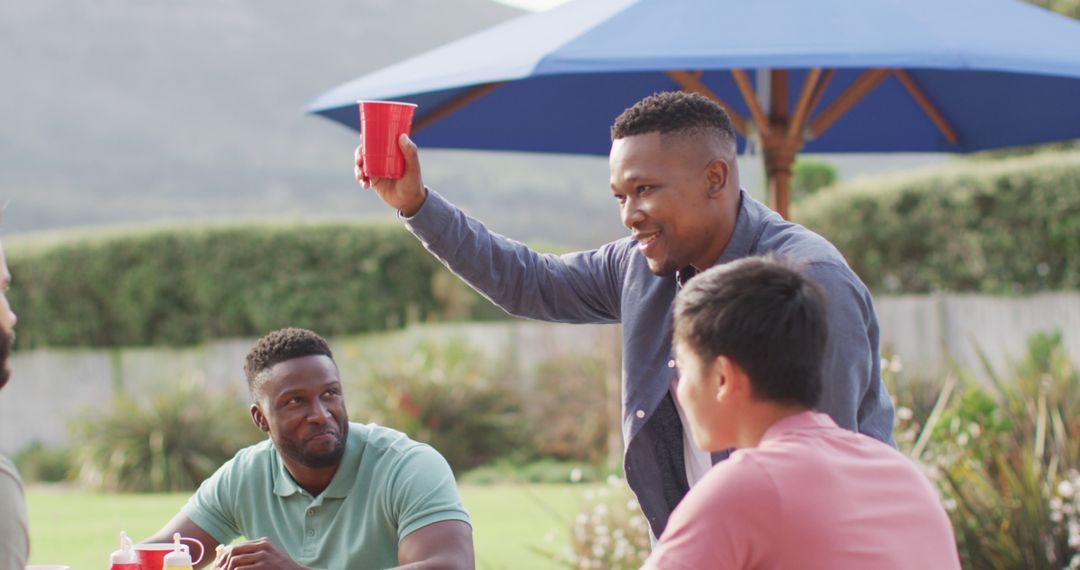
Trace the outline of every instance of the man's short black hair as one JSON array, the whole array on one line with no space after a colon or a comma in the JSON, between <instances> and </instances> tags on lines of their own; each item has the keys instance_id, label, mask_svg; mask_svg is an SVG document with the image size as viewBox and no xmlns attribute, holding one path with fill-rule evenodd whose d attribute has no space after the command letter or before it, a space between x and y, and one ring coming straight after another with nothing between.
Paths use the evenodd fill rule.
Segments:
<instances>
[{"instance_id":1,"label":"man's short black hair","mask_svg":"<svg viewBox=\"0 0 1080 570\"><path fill-rule=\"evenodd\" d=\"M247 355L244 368L250 392L254 396L257 389L264 379L263 373L279 363L301 357L316 355L324 355L332 359L334 358L327 342L320 336L312 331L300 328L284 328L270 333L261 338Z\"/></svg>"},{"instance_id":2,"label":"man's short black hair","mask_svg":"<svg viewBox=\"0 0 1080 570\"><path fill-rule=\"evenodd\" d=\"M817 405L822 389L822 364L827 336L826 301L821 289L788 265L771 257L751 257L712 268L692 278L677 298L674 316L674 333L681 346L708 362L725 355L744 369L751 380L753 396L761 400L801 404L812 409Z\"/></svg>"},{"instance_id":3,"label":"man's short black hair","mask_svg":"<svg viewBox=\"0 0 1080 570\"><path fill-rule=\"evenodd\" d=\"M719 104L701 94L676 91L657 93L646 97L622 113L615 121L611 128L611 136L612 140L656 132L662 134L697 134L703 132L712 131L724 139L733 143L737 140L729 115Z\"/></svg>"}]
</instances>

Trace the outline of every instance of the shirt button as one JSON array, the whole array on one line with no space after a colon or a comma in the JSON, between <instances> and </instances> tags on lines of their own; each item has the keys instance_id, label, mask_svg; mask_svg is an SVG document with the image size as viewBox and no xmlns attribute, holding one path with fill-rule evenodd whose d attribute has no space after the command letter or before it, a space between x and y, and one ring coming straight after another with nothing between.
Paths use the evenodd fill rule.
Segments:
<instances>
[{"instance_id":1,"label":"shirt button","mask_svg":"<svg viewBox=\"0 0 1080 570\"><path fill-rule=\"evenodd\" d=\"M646 414L644 410L637 410L635 414L637 418L642 419L644 418Z\"/></svg>"},{"instance_id":2,"label":"shirt button","mask_svg":"<svg viewBox=\"0 0 1080 570\"><path fill-rule=\"evenodd\" d=\"M315 531L312 529L308 529L307 532L307 536L312 537L315 535Z\"/></svg>"},{"instance_id":3,"label":"shirt button","mask_svg":"<svg viewBox=\"0 0 1080 570\"><path fill-rule=\"evenodd\" d=\"M310 516L314 516L316 511L314 510L316 509L312 508L307 510L307 515Z\"/></svg>"},{"instance_id":4,"label":"shirt button","mask_svg":"<svg viewBox=\"0 0 1080 570\"><path fill-rule=\"evenodd\" d=\"M670 368L674 368L676 365L676 363L674 359L672 359L667 362L667 366Z\"/></svg>"}]
</instances>

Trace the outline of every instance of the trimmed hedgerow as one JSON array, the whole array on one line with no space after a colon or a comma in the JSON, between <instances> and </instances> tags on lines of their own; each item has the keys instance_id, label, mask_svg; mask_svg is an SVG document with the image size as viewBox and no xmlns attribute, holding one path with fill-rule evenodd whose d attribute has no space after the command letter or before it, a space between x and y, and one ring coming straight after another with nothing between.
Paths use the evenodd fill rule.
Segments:
<instances>
[{"instance_id":1,"label":"trimmed hedgerow","mask_svg":"<svg viewBox=\"0 0 1080 570\"><path fill-rule=\"evenodd\" d=\"M867 179L822 192L800 205L796 213L796 220L826 237L842 251L851 265L872 290L890 293L919 293L943 291L1007 294L1080 289L1080 152L1067 152L994 160L969 160L938 170L887 178Z\"/></svg>"},{"instance_id":2,"label":"trimmed hedgerow","mask_svg":"<svg viewBox=\"0 0 1080 570\"><path fill-rule=\"evenodd\" d=\"M86 238L54 240L46 246L11 247L8 256L15 283L8 295L19 314L19 346L109 347L151 345L188 345L216 338L260 336L273 329L288 326L306 327L328 336L396 328L413 321L437 319L449 313L456 317L495 316L499 312L455 279L446 279L446 271L400 226L388 224L328 223L301 225L244 225L146 230Z\"/></svg>"}]
</instances>

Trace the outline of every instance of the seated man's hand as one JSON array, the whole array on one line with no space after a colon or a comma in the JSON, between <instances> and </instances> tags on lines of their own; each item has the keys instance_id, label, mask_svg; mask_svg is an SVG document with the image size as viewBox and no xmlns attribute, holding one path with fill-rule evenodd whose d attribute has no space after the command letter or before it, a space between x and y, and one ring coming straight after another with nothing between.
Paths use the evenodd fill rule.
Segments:
<instances>
[{"instance_id":1,"label":"seated man's hand","mask_svg":"<svg viewBox=\"0 0 1080 570\"><path fill-rule=\"evenodd\" d=\"M291 559L267 538L237 543L232 545L218 547L213 567L216 570L232 570L287 569L296 570L305 568L296 563Z\"/></svg>"}]
</instances>

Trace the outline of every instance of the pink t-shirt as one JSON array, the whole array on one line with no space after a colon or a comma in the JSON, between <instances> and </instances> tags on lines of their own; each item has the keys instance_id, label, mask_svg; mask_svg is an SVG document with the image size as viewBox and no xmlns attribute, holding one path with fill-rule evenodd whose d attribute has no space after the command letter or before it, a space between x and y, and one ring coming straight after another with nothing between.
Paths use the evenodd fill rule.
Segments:
<instances>
[{"instance_id":1,"label":"pink t-shirt","mask_svg":"<svg viewBox=\"0 0 1080 570\"><path fill-rule=\"evenodd\" d=\"M931 484L912 462L891 447L869 437L839 428L828 415L808 411L782 419L768 429L757 448L738 450L729 459L714 466L677 506L647 564L665 570L749 569L858 570L960 570L958 555L951 524Z\"/></svg>"}]
</instances>

